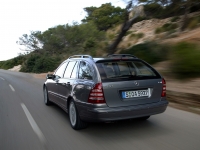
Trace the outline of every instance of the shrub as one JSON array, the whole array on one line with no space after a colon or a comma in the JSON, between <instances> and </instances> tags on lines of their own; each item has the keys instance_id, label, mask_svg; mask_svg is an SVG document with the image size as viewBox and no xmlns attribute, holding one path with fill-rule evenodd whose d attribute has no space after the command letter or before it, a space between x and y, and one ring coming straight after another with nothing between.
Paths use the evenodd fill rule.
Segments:
<instances>
[{"instance_id":1,"label":"shrub","mask_svg":"<svg viewBox=\"0 0 200 150\"><path fill-rule=\"evenodd\" d=\"M181 42L174 46L172 50L173 54L173 59L172 72L180 78L184 78L199 77L200 75L200 55L200 49L197 45L183 42Z\"/></svg>"},{"instance_id":2,"label":"shrub","mask_svg":"<svg viewBox=\"0 0 200 150\"><path fill-rule=\"evenodd\" d=\"M164 32L164 30L160 27L161 28L156 28L155 33L156 34L158 34Z\"/></svg>"},{"instance_id":3,"label":"shrub","mask_svg":"<svg viewBox=\"0 0 200 150\"><path fill-rule=\"evenodd\" d=\"M95 47L96 46L96 42L94 38L91 37L89 38L85 41L83 46L84 50L90 50L90 49Z\"/></svg>"},{"instance_id":4,"label":"shrub","mask_svg":"<svg viewBox=\"0 0 200 150\"><path fill-rule=\"evenodd\" d=\"M168 35L175 33L176 31L177 30L173 29L169 31L168 30Z\"/></svg>"},{"instance_id":5,"label":"shrub","mask_svg":"<svg viewBox=\"0 0 200 150\"><path fill-rule=\"evenodd\" d=\"M126 36L132 33L134 31L127 31L125 35Z\"/></svg>"},{"instance_id":6,"label":"shrub","mask_svg":"<svg viewBox=\"0 0 200 150\"><path fill-rule=\"evenodd\" d=\"M167 31L173 30L177 28L179 26L177 24L173 24L167 23L168 24L164 24L163 27L164 30Z\"/></svg>"},{"instance_id":7,"label":"shrub","mask_svg":"<svg viewBox=\"0 0 200 150\"><path fill-rule=\"evenodd\" d=\"M162 6L156 3L152 3L150 4L144 5L144 10L146 15L153 18L161 18L163 16L163 12L164 10Z\"/></svg>"},{"instance_id":8,"label":"shrub","mask_svg":"<svg viewBox=\"0 0 200 150\"><path fill-rule=\"evenodd\" d=\"M2 64L3 65L5 61L0 61L0 68L2 68Z\"/></svg>"},{"instance_id":9,"label":"shrub","mask_svg":"<svg viewBox=\"0 0 200 150\"><path fill-rule=\"evenodd\" d=\"M5 61L2 61L0 67L0 68L5 69L9 69L13 67L14 65L12 61L13 60L9 60Z\"/></svg>"},{"instance_id":10,"label":"shrub","mask_svg":"<svg viewBox=\"0 0 200 150\"><path fill-rule=\"evenodd\" d=\"M32 72L33 69L35 64L36 60L39 59L39 55L30 55L29 57L22 66L20 71L25 72Z\"/></svg>"},{"instance_id":11,"label":"shrub","mask_svg":"<svg viewBox=\"0 0 200 150\"><path fill-rule=\"evenodd\" d=\"M176 21L180 20L180 17L178 16L173 17L170 21L173 22L178 22Z\"/></svg>"},{"instance_id":12,"label":"shrub","mask_svg":"<svg viewBox=\"0 0 200 150\"><path fill-rule=\"evenodd\" d=\"M175 31L175 29L179 27L178 26L177 24L167 23L165 24L161 27L156 29L155 32L157 34L164 32L168 32L167 31L169 32L171 31Z\"/></svg>"},{"instance_id":13,"label":"shrub","mask_svg":"<svg viewBox=\"0 0 200 150\"><path fill-rule=\"evenodd\" d=\"M129 39L132 39L136 37L136 34L132 33L129 37Z\"/></svg>"},{"instance_id":14,"label":"shrub","mask_svg":"<svg viewBox=\"0 0 200 150\"><path fill-rule=\"evenodd\" d=\"M131 43L129 43L128 42L127 47L130 47L131 45Z\"/></svg>"},{"instance_id":15,"label":"shrub","mask_svg":"<svg viewBox=\"0 0 200 150\"><path fill-rule=\"evenodd\" d=\"M26 61L22 66L21 70L19 71L24 72L26 72L41 73L54 71L56 69L60 62L60 59L57 57L47 56L35 54L31 55L30 55L28 59Z\"/></svg>"},{"instance_id":16,"label":"shrub","mask_svg":"<svg viewBox=\"0 0 200 150\"><path fill-rule=\"evenodd\" d=\"M0 64L0 68L5 69L9 69L14 67L15 66L19 65L23 63L24 60L25 62L25 56L21 55L19 56L18 56L12 59L5 61L1 61Z\"/></svg>"},{"instance_id":17,"label":"shrub","mask_svg":"<svg viewBox=\"0 0 200 150\"><path fill-rule=\"evenodd\" d=\"M136 34L137 39L143 38L144 37L144 33L140 33Z\"/></svg>"},{"instance_id":18,"label":"shrub","mask_svg":"<svg viewBox=\"0 0 200 150\"><path fill-rule=\"evenodd\" d=\"M113 40L115 38L115 34L108 34L108 38L111 40Z\"/></svg>"},{"instance_id":19,"label":"shrub","mask_svg":"<svg viewBox=\"0 0 200 150\"><path fill-rule=\"evenodd\" d=\"M194 29L195 28L199 25L200 21L200 16L198 16L196 17L190 18L186 28L190 29Z\"/></svg>"},{"instance_id":20,"label":"shrub","mask_svg":"<svg viewBox=\"0 0 200 150\"><path fill-rule=\"evenodd\" d=\"M169 51L168 46L164 45L162 45L152 42L146 42L148 43L139 44L132 47L126 50L124 50L120 52L121 54L125 53L134 55L146 61L151 64L157 63L158 62L163 61L168 59L168 55Z\"/></svg>"},{"instance_id":21,"label":"shrub","mask_svg":"<svg viewBox=\"0 0 200 150\"><path fill-rule=\"evenodd\" d=\"M139 39L143 37L144 37L144 33L133 34L133 32L129 37L129 39Z\"/></svg>"}]
</instances>

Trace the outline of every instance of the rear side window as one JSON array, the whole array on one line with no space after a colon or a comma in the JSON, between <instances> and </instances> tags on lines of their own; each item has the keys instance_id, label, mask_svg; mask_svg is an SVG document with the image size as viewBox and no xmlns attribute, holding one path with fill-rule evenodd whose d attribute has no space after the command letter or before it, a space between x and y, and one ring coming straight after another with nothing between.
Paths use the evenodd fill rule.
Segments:
<instances>
[{"instance_id":1,"label":"rear side window","mask_svg":"<svg viewBox=\"0 0 200 150\"><path fill-rule=\"evenodd\" d=\"M78 75L79 79L85 79L92 80L93 73L92 72L91 68L88 63L87 63L83 61L81 61L80 64L79 71Z\"/></svg>"},{"instance_id":2,"label":"rear side window","mask_svg":"<svg viewBox=\"0 0 200 150\"><path fill-rule=\"evenodd\" d=\"M161 78L159 74L152 68L148 65L141 61L137 60L132 60L134 61L120 61L106 62L96 63L100 75L103 81L109 81L130 80L151 79Z\"/></svg>"}]
</instances>

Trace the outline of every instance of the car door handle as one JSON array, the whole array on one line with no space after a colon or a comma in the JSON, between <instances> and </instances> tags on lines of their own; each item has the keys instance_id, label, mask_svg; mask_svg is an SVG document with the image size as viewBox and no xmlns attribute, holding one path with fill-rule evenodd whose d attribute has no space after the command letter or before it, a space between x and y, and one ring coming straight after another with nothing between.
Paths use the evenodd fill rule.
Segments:
<instances>
[{"instance_id":1,"label":"car door handle","mask_svg":"<svg viewBox=\"0 0 200 150\"><path fill-rule=\"evenodd\" d=\"M67 84L70 84L70 82L67 82Z\"/></svg>"}]
</instances>

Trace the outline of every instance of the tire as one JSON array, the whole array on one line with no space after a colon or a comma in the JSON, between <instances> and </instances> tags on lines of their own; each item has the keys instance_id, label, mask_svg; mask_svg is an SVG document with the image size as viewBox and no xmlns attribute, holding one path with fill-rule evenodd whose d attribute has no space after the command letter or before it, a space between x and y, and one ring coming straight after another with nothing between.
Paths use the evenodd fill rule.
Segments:
<instances>
[{"instance_id":1,"label":"tire","mask_svg":"<svg viewBox=\"0 0 200 150\"><path fill-rule=\"evenodd\" d=\"M137 120L142 121L148 120L147 119L151 116L147 116L143 117L137 118Z\"/></svg>"},{"instance_id":2,"label":"tire","mask_svg":"<svg viewBox=\"0 0 200 150\"><path fill-rule=\"evenodd\" d=\"M49 100L48 95L47 88L45 86L43 91L44 95L44 103L48 106L52 104Z\"/></svg>"},{"instance_id":3,"label":"tire","mask_svg":"<svg viewBox=\"0 0 200 150\"><path fill-rule=\"evenodd\" d=\"M71 100L69 106L69 118L71 126L73 129L78 130L85 128L88 126L88 123L82 121L79 116L77 109L73 100Z\"/></svg>"}]
</instances>

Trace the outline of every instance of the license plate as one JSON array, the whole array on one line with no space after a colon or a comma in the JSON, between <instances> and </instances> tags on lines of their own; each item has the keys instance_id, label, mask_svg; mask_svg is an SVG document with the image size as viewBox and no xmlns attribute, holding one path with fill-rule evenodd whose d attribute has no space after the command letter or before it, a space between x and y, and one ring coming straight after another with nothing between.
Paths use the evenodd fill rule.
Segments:
<instances>
[{"instance_id":1,"label":"license plate","mask_svg":"<svg viewBox=\"0 0 200 150\"><path fill-rule=\"evenodd\" d=\"M122 92L122 98L127 98L142 97L149 97L149 90L147 89L143 90L139 90L131 91L126 91Z\"/></svg>"}]
</instances>

